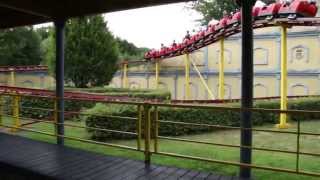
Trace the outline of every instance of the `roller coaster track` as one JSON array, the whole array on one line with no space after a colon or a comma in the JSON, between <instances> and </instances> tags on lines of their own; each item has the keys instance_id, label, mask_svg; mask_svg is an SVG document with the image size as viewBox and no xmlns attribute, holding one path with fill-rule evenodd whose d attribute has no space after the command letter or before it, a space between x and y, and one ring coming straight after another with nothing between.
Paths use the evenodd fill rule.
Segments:
<instances>
[{"instance_id":1,"label":"roller coaster track","mask_svg":"<svg viewBox=\"0 0 320 180\"><path fill-rule=\"evenodd\" d=\"M68 100L76 100L104 102L104 101L108 102L109 101L132 101L145 100L141 98L136 98L125 96L111 96L92 93L76 92L66 91L64 95L64 99ZM15 87L5 86L0 86L0 95L3 94L12 94L12 93L21 95L25 96L36 97L44 97L55 98L55 91L49 90L36 89L28 88ZM225 103L238 102L242 100L240 99L227 99L223 100L171 100L171 103L185 103L189 104L193 103L204 104L216 104ZM254 98L254 100L267 100L278 99L281 97L277 96L273 96L275 97L266 97ZM288 96L289 99L301 98L306 97L320 97L319 95L307 95L305 96ZM161 101L157 99L153 99L155 100L147 100L152 102L156 102Z\"/></svg>"},{"instance_id":2,"label":"roller coaster track","mask_svg":"<svg viewBox=\"0 0 320 180\"><path fill-rule=\"evenodd\" d=\"M40 65L36 65L38 66L0 66L0 72L37 72L48 71L48 67L46 66Z\"/></svg>"},{"instance_id":3,"label":"roller coaster track","mask_svg":"<svg viewBox=\"0 0 320 180\"><path fill-rule=\"evenodd\" d=\"M134 98L126 96L111 96L98 94L92 93L77 92L65 91L64 96L65 99L75 100L96 101L135 101L139 99L140 98ZM38 89L26 88L18 87L4 86L0 86L0 94L12 94L12 93L21 95L25 96L38 97L49 97L54 98L55 96L55 91L49 90Z\"/></svg>"},{"instance_id":4,"label":"roller coaster track","mask_svg":"<svg viewBox=\"0 0 320 180\"><path fill-rule=\"evenodd\" d=\"M223 38L226 38L233 35L238 33L241 32L241 24L237 24L239 25L227 26L217 32L213 32L203 37L189 45L182 50L180 50L174 51L168 54L155 59L153 60L162 60L166 58L169 58L191 53L199 49L214 43L218 41ZM253 21L253 29L258 29L268 27L283 26L290 27L288 28L295 26L319 26L320 24L320 17L314 17L310 18L299 18L295 19L281 18L275 18L271 20L257 20ZM151 59L146 59L149 60Z\"/></svg>"}]
</instances>

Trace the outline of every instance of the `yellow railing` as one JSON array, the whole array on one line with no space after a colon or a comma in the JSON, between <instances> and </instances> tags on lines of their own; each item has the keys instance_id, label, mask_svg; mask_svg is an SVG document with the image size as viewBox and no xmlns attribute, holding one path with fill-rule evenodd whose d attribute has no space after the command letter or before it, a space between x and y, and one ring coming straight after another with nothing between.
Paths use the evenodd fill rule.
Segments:
<instances>
[{"instance_id":1,"label":"yellow railing","mask_svg":"<svg viewBox=\"0 0 320 180\"><path fill-rule=\"evenodd\" d=\"M301 131L301 123L298 117L297 128L294 130L277 130L257 128L253 128L247 129L239 127L192 122L175 121L163 119L160 119L161 115L159 109L164 107L168 108L193 109L206 109L214 111L229 111L238 113L245 111L270 113L279 114L288 114L296 116L300 115L313 114L320 115L320 111L292 110L264 109L258 108L246 109L235 107L209 106L205 105L197 105L177 104L134 102L106 101L94 101L109 104L123 104L135 106L137 110L136 117L128 117L109 115L94 115L107 118L116 118L120 120L135 122L135 132L122 131L120 130L92 127L85 125L77 125L66 122L62 124L57 123L57 117L58 111L56 107L57 98L47 97L31 97L34 98L44 98L53 103L53 109L38 107L24 107L18 102L25 97L31 98L28 96L13 94L2 94L0 103L4 97L11 97L12 101L11 105L1 105L0 120L3 120L4 117L8 117L14 120L13 125L9 125L0 121L2 127L10 128L15 131L20 130L56 137L62 137L66 139L89 143L119 148L136 151L144 153L145 162L150 163L152 154L162 155L176 158L180 158L208 162L266 170L290 173L320 177L320 172L306 171L300 169L300 155L320 158L320 152L308 152L301 150L301 135L305 136L320 137L320 133ZM296 136L296 150L249 146L244 146L232 144L193 140L180 137L170 137L161 135L160 130L162 124L172 124L176 126L199 126L217 129L248 130L255 132L262 132L287 134ZM295 168L284 168L255 164L244 164L237 161L225 160L209 158L198 156L194 156L176 153L161 151L161 145L160 140L165 140L179 142L183 142L229 148L246 148L258 151L291 154L295 155L296 160ZM53 124L55 127L61 125L68 127L87 129L98 131L124 134L136 137L136 147L126 145L122 145L70 136L57 134L56 131L53 133L36 130L22 125L20 122L22 119L34 122L39 122ZM21 117L20 113L23 109L45 111L52 113L52 119L40 119ZM65 113L84 115L89 115L83 112L79 112L65 111ZM3 111L4 107L11 109L12 115ZM65 100L72 101L79 101L79 99L71 99L65 98ZM87 101L82 99L80 101Z\"/></svg>"}]
</instances>

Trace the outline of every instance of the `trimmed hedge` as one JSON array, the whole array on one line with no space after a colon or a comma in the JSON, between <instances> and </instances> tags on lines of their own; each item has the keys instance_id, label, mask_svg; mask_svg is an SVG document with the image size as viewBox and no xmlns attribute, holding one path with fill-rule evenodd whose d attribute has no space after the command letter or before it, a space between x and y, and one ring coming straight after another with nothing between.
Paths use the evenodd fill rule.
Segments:
<instances>
[{"instance_id":1,"label":"trimmed hedge","mask_svg":"<svg viewBox=\"0 0 320 180\"><path fill-rule=\"evenodd\" d=\"M240 112L230 111L222 111L203 109L187 108L189 109L175 108L159 108L159 119L168 121L187 122L205 124L233 126L240 126ZM137 108L131 105L109 105L97 104L94 108L87 110L86 113L90 114L83 119L89 127L96 127L104 129L109 129L125 131L135 132L136 128L136 123L132 120L121 120L113 118L101 117L110 115L114 116L137 117ZM217 130L214 128L210 128L202 126L195 126L176 124L160 123L159 134L166 136L176 136L200 133ZM311 110L320 109L320 98L304 98L302 99L291 100L289 103L289 109ZM279 115L274 113L262 112L253 112L253 125L274 124L279 123ZM87 131L91 134L91 138L102 140L114 138L130 138L133 136L129 136L101 131L89 130ZM256 108L275 109L280 109L280 103L276 101L256 101L254 105ZM290 119L295 121L299 119L304 120L320 119L320 114L305 114L301 115L288 116ZM239 107L239 103L225 104L228 106ZM98 117L94 115L101 115Z\"/></svg>"},{"instance_id":2,"label":"trimmed hedge","mask_svg":"<svg viewBox=\"0 0 320 180\"><path fill-rule=\"evenodd\" d=\"M124 96L134 98L138 98L143 101L144 100L152 99L163 100L170 100L171 98L171 94L169 91L161 89L157 90L158 89L149 90L151 89L137 89L121 88L101 87L95 87L91 88L66 88L66 90L71 91L85 92L94 93L111 96Z\"/></svg>"},{"instance_id":3,"label":"trimmed hedge","mask_svg":"<svg viewBox=\"0 0 320 180\"><path fill-rule=\"evenodd\" d=\"M91 93L95 93L100 95L119 96L124 96L142 98L139 100L147 100L151 99L166 100L170 99L170 92L161 90L152 90L119 88L94 87L95 88L66 88L67 91L73 91ZM42 110L39 108L48 109L54 109L54 101L49 99L44 98L30 97L22 97L20 107L21 105L20 111L20 115L24 117L38 119L49 119L53 117L53 113L48 111ZM69 111L78 112L82 110L94 107L96 103L88 101L83 101L65 100L65 111ZM4 111L8 114L12 114L12 97L4 96L4 100L5 106ZM74 114L70 114L66 113L65 115L67 119L78 117L78 116ZM38 108L40 109L30 109L31 108Z\"/></svg>"}]
</instances>

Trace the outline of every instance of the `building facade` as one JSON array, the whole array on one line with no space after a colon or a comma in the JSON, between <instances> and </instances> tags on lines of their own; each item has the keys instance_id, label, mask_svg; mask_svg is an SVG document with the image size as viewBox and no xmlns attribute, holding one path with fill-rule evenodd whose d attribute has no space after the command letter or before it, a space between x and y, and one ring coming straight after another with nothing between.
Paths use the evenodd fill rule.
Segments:
<instances>
[{"instance_id":1,"label":"building facade","mask_svg":"<svg viewBox=\"0 0 320 180\"><path fill-rule=\"evenodd\" d=\"M288 66L288 95L316 95L320 94L320 30L316 27L294 27L288 30L287 50ZM268 97L280 95L281 61L281 48L280 27L270 27L254 31L254 97ZM238 34L224 40L224 69L225 81L224 85L225 93L225 99L230 99L239 98L241 94L241 36ZM185 99L185 81L184 60L185 56L176 57L165 59L160 62L160 75L158 88L168 89L171 93L173 99ZM218 95L219 80L218 77L219 71L220 47L220 43L218 42L199 50L190 55L191 59L197 66L205 80L216 98ZM155 79L155 63L145 63L138 65L129 65L127 76L128 78L128 87L133 88L156 88ZM208 98L208 93L201 82L196 70L191 66L190 79L191 93L192 99L203 100ZM123 87L123 73L121 69L116 74L111 82L111 86L116 87Z\"/></svg>"}]
</instances>

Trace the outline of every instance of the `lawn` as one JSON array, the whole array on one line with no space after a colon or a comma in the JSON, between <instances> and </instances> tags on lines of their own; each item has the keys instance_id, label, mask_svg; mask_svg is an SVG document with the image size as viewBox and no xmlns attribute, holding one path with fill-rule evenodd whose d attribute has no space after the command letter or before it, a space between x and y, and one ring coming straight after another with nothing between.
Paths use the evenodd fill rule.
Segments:
<instances>
[{"instance_id":1,"label":"lawn","mask_svg":"<svg viewBox=\"0 0 320 180\"><path fill-rule=\"evenodd\" d=\"M209 145L201 145L192 143L180 142L165 140L159 140L159 147L160 151L189 155L214 159L239 161L239 148L228 148ZM154 163L180 167L223 174L237 175L239 167L210 163L181 159L164 156L152 155L152 162ZM297 139L295 135L279 133L254 132L253 141L254 146L268 148L295 151ZM290 154L270 152L260 151L253 151L253 160L254 164L268 166L291 169L295 168L296 154ZM109 155L127 157L137 159L143 159L143 153L115 148L67 140L66 145L72 147L83 149ZM198 140L219 143L226 143L239 146L240 134L239 130L226 130L196 135L178 137L193 140ZM277 180L320 179L307 176L299 176L294 174L282 173L270 171L254 170L255 179ZM301 151L315 153L320 153L320 136L301 136ZM304 156L300 156L300 170L320 173L320 157ZM320 133L320 121L306 121L301 123L301 130L316 133ZM89 139L89 134L83 129L66 127L66 135L69 136ZM55 143L55 138L49 136L23 131L17 133L30 138ZM53 125L45 123L36 123L38 124L29 125L25 127L53 133L54 130ZM112 143L136 147L136 140L115 140L108 142ZM67 122L71 124L84 125L84 122L72 121ZM267 125L258 128L269 129L275 129L273 125ZM296 128L296 123L291 123L290 130L294 131ZM4 119L4 124L12 124L10 119Z\"/></svg>"}]
</instances>

